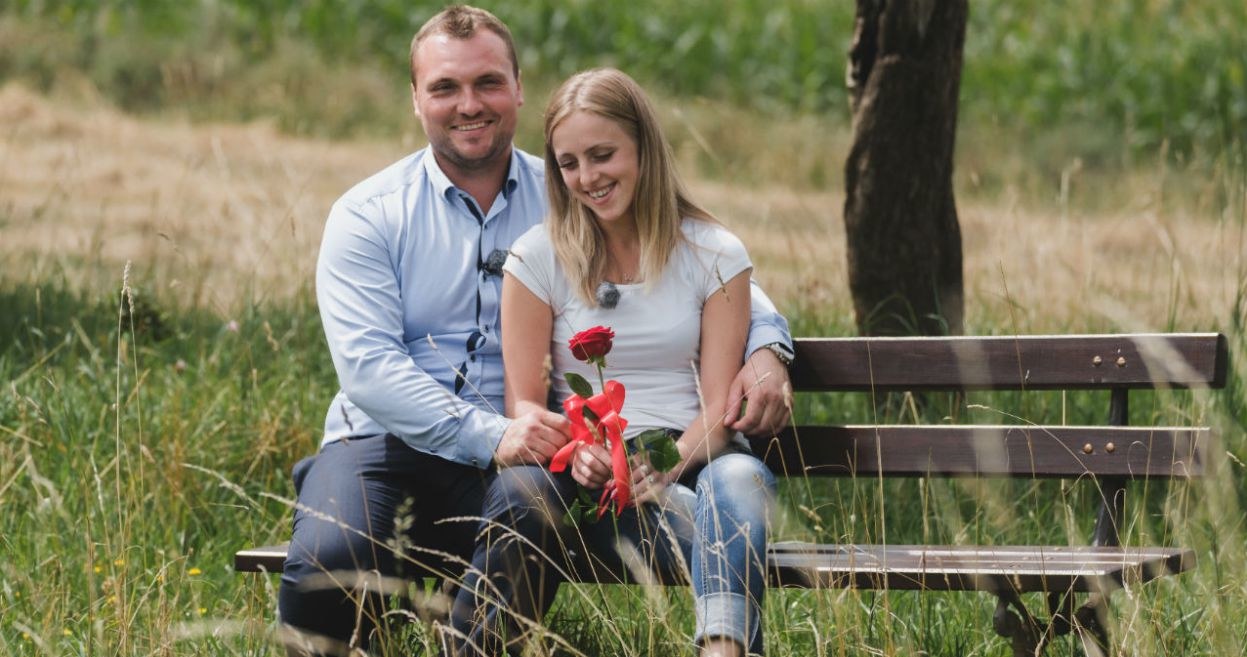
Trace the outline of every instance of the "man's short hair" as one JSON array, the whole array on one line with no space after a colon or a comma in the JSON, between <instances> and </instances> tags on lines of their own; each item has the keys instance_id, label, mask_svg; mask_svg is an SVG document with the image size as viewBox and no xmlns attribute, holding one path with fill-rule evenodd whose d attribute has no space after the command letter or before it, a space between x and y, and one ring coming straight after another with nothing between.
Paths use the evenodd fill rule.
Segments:
<instances>
[{"instance_id":1,"label":"man's short hair","mask_svg":"<svg viewBox=\"0 0 1247 657\"><path fill-rule=\"evenodd\" d=\"M487 10L465 5L450 5L427 21L415 35L411 43L409 59L412 85L416 86L416 69L415 56L420 43L432 35L441 34L464 40L472 38L480 28L487 29L501 38L505 44L513 67L513 73L518 79L519 73L518 61L512 37L509 28L498 18Z\"/></svg>"}]
</instances>

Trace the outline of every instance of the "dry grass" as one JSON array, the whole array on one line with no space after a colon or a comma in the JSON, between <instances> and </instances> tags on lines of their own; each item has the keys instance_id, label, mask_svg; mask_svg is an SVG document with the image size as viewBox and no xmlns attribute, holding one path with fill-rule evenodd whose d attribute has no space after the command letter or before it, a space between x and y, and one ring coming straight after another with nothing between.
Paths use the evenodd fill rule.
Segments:
<instances>
[{"instance_id":1,"label":"dry grass","mask_svg":"<svg viewBox=\"0 0 1247 657\"><path fill-rule=\"evenodd\" d=\"M11 84L0 92L0 204L0 245L5 275L39 278L55 269L80 286L114 285L125 261L133 260L140 283L179 303L226 311L250 300L289 298L309 288L323 220L332 201L353 183L421 144L413 138L401 143L315 141L284 136L268 125L201 125L133 119L99 104L58 104ZM1232 199L1219 217L1199 195L1161 195L1175 185L1159 170L1127 175L1111 193L1135 199L1114 212L1081 213L1073 202L1023 203L1007 192L990 201L963 188L960 201L970 331L992 329L1006 316L1023 333L1074 328L1189 329L1223 325L1247 271L1243 199ZM762 283L782 307L846 320L851 313L845 273L841 191L815 192L694 180L694 193L719 214L751 247ZM825 156L825 170L838 172L845 153L833 147ZM711 125L709 144L722 142L722 126ZM707 156L687 145L681 151L687 160ZM981 154L970 154L966 168L983 166ZM1099 191L1079 188L1075 173L1073 190L1088 197ZM779 161L775 153L760 156L766 163ZM830 138L825 143L845 144L845 138Z\"/></svg>"}]
</instances>

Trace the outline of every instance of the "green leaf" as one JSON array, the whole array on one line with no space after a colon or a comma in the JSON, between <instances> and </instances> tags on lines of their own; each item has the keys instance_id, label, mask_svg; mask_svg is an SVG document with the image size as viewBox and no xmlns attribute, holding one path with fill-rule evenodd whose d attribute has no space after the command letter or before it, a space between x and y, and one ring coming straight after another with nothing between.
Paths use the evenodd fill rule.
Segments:
<instances>
[{"instance_id":1,"label":"green leaf","mask_svg":"<svg viewBox=\"0 0 1247 657\"><path fill-rule=\"evenodd\" d=\"M591 386L583 376L572 372L566 372L564 377L572 391L586 399L594 394Z\"/></svg>"},{"instance_id":2,"label":"green leaf","mask_svg":"<svg viewBox=\"0 0 1247 657\"><path fill-rule=\"evenodd\" d=\"M680 463L681 457L676 445L675 440L668 435L665 440L656 442L650 449L650 461L652 466L657 470L661 472L667 472L671 470Z\"/></svg>"},{"instance_id":3,"label":"green leaf","mask_svg":"<svg viewBox=\"0 0 1247 657\"><path fill-rule=\"evenodd\" d=\"M638 450L648 451L653 443L669 437L667 430L663 429L649 429L637 435L633 442L636 446Z\"/></svg>"},{"instance_id":4,"label":"green leaf","mask_svg":"<svg viewBox=\"0 0 1247 657\"><path fill-rule=\"evenodd\" d=\"M635 440L639 448L647 453L651 466L661 472L667 472L674 468L680 461L680 455L676 446L675 440L668 431L660 429L653 429L642 432Z\"/></svg>"},{"instance_id":5,"label":"green leaf","mask_svg":"<svg viewBox=\"0 0 1247 657\"><path fill-rule=\"evenodd\" d=\"M573 501L563 519L563 524L569 527L578 528L586 524L592 524L597 522L598 503L583 486L577 485L577 496Z\"/></svg>"},{"instance_id":6,"label":"green leaf","mask_svg":"<svg viewBox=\"0 0 1247 657\"><path fill-rule=\"evenodd\" d=\"M572 503L563 518L563 524L572 528L578 528L581 517L583 514L583 505L582 500L576 498Z\"/></svg>"}]
</instances>

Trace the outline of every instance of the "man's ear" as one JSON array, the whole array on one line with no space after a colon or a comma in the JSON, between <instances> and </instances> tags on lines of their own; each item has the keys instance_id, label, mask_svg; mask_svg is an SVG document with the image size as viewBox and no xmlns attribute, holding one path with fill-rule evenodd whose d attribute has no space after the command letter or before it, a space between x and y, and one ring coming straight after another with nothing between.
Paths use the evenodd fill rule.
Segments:
<instances>
[{"instance_id":1,"label":"man's ear","mask_svg":"<svg viewBox=\"0 0 1247 657\"><path fill-rule=\"evenodd\" d=\"M411 97L413 109L415 116L419 118L421 115L419 107L417 100L417 91L415 82L411 82Z\"/></svg>"},{"instance_id":2,"label":"man's ear","mask_svg":"<svg viewBox=\"0 0 1247 657\"><path fill-rule=\"evenodd\" d=\"M518 98L517 107L523 106L524 102L522 81L521 77L522 71L517 71L516 76L517 90L517 94Z\"/></svg>"}]
</instances>

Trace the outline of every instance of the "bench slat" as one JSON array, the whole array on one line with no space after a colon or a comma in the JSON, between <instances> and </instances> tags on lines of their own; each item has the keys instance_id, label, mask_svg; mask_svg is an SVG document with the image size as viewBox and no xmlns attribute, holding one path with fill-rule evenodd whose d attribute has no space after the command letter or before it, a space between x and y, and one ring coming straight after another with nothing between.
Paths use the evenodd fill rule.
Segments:
<instances>
[{"instance_id":1,"label":"bench slat","mask_svg":"<svg viewBox=\"0 0 1247 657\"><path fill-rule=\"evenodd\" d=\"M1132 547L910 546L838 545L785 542L771 545L768 559L772 583L780 586L836 588L852 587L865 589L1014 591L1021 592L1074 590L1083 592L1119 588L1123 582L1140 583L1165 575L1187 571L1196 564L1193 551L1180 548ZM288 544L241 550L235 556L236 571L281 573Z\"/></svg>"},{"instance_id":2,"label":"bench slat","mask_svg":"<svg viewBox=\"0 0 1247 657\"><path fill-rule=\"evenodd\" d=\"M1195 552L1184 548L1138 547L1032 546L918 546L828 545L779 542L771 547L769 557L773 583L781 586L839 588L1012 592L1065 591L1093 592L1120 588L1124 583L1137 584L1194 568Z\"/></svg>"},{"instance_id":3,"label":"bench slat","mask_svg":"<svg viewBox=\"0 0 1247 657\"><path fill-rule=\"evenodd\" d=\"M234 569L239 572L260 572L279 573L283 571L285 558L289 547L289 542L284 544L250 548L241 550L235 553L234 562Z\"/></svg>"},{"instance_id":4,"label":"bench slat","mask_svg":"<svg viewBox=\"0 0 1247 657\"><path fill-rule=\"evenodd\" d=\"M1228 343L1220 334L1133 334L1129 335L906 338L800 338L795 341L796 359L791 372L795 391L869 391L987 389L1005 390L1082 389L1225 386Z\"/></svg>"},{"instance_id":5,"label":"bench slat","mask_svg":"<svg viewBox=\"0 0 1247 657\"><path fill-rule=\"evenodd\" d=\"M776 474L830 476L1004 476L1046 478L1060 477L1105 476L1168 478L1192 478L1204 475L1204 449L1211 439L1210 428L976 425L865 425L861 426L803 426L788 429L778 437L751 440L753 449Z\"/></svg>"}]
</instances>

